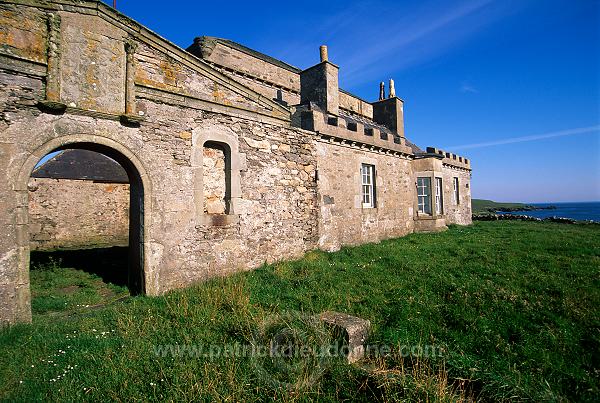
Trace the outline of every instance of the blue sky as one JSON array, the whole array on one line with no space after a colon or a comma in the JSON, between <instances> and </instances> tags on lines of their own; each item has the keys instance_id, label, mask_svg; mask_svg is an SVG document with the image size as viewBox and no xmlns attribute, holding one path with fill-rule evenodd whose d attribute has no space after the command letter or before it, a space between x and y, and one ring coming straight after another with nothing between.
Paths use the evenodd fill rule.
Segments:
<instances>
[{"instance_id":1,"label":"blue sky","mask_svg":"<svg viewBox=\"0 0 600 403\"><path fill-rule=\"evenodd\" d=\"M228 38L302 68L317 64L319 56L318 45L328 44L330 60L340 66L340 86L370 101L377 99L379 82L394 78L397 95L405 101L406 136L421 147L434 146L466 156L472 160L473 174L472 187L473 197L504 201L547 202L600 200L600 0L543 0L387 1L211 2L118 0L117 9L185 49L195 36L208 35Z\"/></svg>"}]
</instances>

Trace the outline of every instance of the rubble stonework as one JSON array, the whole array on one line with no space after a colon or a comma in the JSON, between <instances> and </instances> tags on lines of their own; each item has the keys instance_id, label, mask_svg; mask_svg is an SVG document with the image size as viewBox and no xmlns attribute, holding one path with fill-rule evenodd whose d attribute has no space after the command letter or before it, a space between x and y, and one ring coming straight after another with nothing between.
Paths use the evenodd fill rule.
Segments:
<instances>
[{"instance_id":1,"label":"rubble stonework","mask_svg":"<svg viewBox=\"0 0 600 403\"><path fill-rule=\"evenodd\" d=\"M129 176L131 195L129 210L130 289L154 296L204 279L253 268L267 262L299 257L309 249L337 250L343 245L373 242L422 230L439 230L451 223L470 224L470 160L435 149L424 152L404 137L402 101L395 97L372 104L338 88L337 66L326 60L304 71L228 41L211 38L198 39L186 52L100 2L67 0L8 0L0 5L0 216L0 322L30 321L29 250L36 223L35 208L30 208L29 191L32 170L44 155L56 150L73 148L101 152L121 164ZM416 181L421 175L443 179L444 213L418 213ZM361 164L374 166L376 203L367 208L362 202ZM460 203L452 204L452 180L459 177Z\"/></svg>"},{"instance_id":2,"label":"rubble stonework","mask_svg":"<svg viewBox=\"0 0 600 403\"><path fill-rule=\"evenodd\" d=\"M84 180L31 178L28 185L29 193L29 219L30 249L46 251L58 249L72 249L96 247L128 246L129 196L129 185L117 183L100 183Z\"/></svg>"}]
</instances>

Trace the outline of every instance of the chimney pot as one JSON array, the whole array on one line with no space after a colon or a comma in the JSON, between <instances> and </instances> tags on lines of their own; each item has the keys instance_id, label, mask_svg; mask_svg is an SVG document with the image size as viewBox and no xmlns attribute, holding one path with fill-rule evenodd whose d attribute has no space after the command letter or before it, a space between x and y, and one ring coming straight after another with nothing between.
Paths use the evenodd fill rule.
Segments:
<instances>
[{"instance_id":1,"label":"chimney pot","mask_svg":"<svg viewBox=\"0 0 600 403\"><path fill-rule=\"evenodd\" d=\"M380 87L379 100L384 100L385 98L385 84L382 80L382 82L380 82Z\"/></svg>"},{"instance_id":2,"label":"chimney pot","mask_svg":"<svg viewBox=\"0 0 600 403\"><path fill-rule=\"evenodd\" d=\"M328 61L328 50L326 45L321 45L320 48L320 58L321 62Z\"/></svg>"},{"instance_id":3,"label":"chimney pot","mask_svg":"<svg viewBox=\"0 0 600 403\"><path fill-rule=\"evenodd\" d=\"M395 80L391 79L389 81L389 98L393 98L396 97L395 87L394 85L394 81Z\"/></svg>"}]
</instances>

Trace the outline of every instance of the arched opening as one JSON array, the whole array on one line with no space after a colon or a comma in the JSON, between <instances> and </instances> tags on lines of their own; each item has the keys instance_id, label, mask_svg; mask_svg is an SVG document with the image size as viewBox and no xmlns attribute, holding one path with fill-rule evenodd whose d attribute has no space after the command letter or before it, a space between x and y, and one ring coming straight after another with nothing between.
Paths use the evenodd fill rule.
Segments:
<instances>
[{"instance_id":1,"label":"arched opening","mask_svg":"<svg viewBox=\"0 0 600 403\"><path fill-rule=\"evenodd\" d=\"M130 159L115 149L106 145L84 142L65 144L54 149L37 164L29 180L30 203L29 208L29 228L31 251L31 262L35 263L40 254L34 251L40 245L45 245L47 250L53 250L54 257L70 259L69 266L78 268L73 259L81 259L80 268L87 267L89 271L110 282L127 287L132 295L145 293L143 236L144 210L144 188L141 174ZM54 234L44 229L43 217L32 217L31 192L45 192L49 194L60 194L59 201L46 200L47 206L55 202L54 210L73 209L63 216L70 216L70 222L54 226ZM49 167L44 174L37 174L44 166L53 161L61 161ZM81 218L80 228L75 230L73 220L80 213ZM57 211L54 219L60 219L62 211ZM82 198L78 198L83 192L89 192ZM40 178L47 178L52 182L45 182ZM53 186L53 193L47 191ZM44 208L37 212L42 215ZM67 234L69 230L77 234Z\"/></svg>"}]
</instances>

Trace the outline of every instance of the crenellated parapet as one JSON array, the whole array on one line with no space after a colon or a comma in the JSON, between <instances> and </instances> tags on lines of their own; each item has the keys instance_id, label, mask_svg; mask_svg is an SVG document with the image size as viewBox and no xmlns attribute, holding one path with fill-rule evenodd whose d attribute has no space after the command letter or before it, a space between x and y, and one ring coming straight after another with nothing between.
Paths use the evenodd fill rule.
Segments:
<instances>
[{"instance_id":1,"label":"crenellated parapet","mask_svg":"<svg viewBox=\"0 0 600 403\"><path fill-rule=\"evenodd\" d=\"M451 166L468 170L471 170L470 160L462 156L448 152L442 150L434 147L427 147L424 156L435 156L442 159L443 164Z\"/></svg>"},{"instance_id":2,"label":"crenellated parapet","mask_svg":"<svg viewBox=\"0 0 600 403\"><path fill-rule=\"evenodd\" d=\"M408 156L413 154L412 148L408 146L404 137L399 136L386 127L364 119L358 119L353 116L341 113L336 116L323 111L319 106L312 102L298 106L294 109L292 121L303 129L315 132L322 137L356 146L390 151Z\"/></svg>"}]
</instances>

